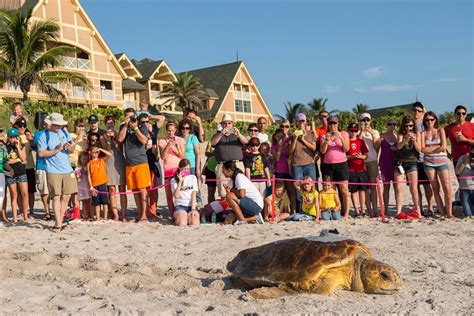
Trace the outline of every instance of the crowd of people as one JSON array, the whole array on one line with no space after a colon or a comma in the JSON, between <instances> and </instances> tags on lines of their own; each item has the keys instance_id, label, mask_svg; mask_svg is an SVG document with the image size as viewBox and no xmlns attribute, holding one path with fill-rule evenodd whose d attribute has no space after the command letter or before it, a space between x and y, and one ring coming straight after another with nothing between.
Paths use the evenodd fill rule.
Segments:
<instances>
[{"instance_id":1,"label":"crowd of people","mask_svg":"<svg viewBox=\"0 0 474 316\"><path fill-rule=\"evenodd\" d=\"M163 218L158 209L158 193L165 188L167 216L178 226L197 225L204 222L219 222L237 225L287 220L302 221L337 220L363 216L376 217L380 215L380 199L385 207L389 206L390 190L394 189L396 218L403 219L427 216L452 218L453 193L449 170L452 163L459 182L459 199L466 217L472 217L474 201L474 124L466 121L467 109L462 104L455 108L456 121L444 128L439 126L438 116L418 101L412 105L412 115L404 116L400 122L389 119L383 132L372 129L372 115L364 113L346 127L341 125L338 116L323 111L309 118L303 113L298 113L294 122L282 120L272 135L267 134L269 120L262 116L245 131L238 130L230 114L224 114L213 136L206 141L202 121L194 110L188 111L181 121L166 120L164 116L151 114L146 103L140 103L140 110L124 109L124 122L116 122L113 116L103 118L104 129L100 128L99 117L95 114L69 122L59 113L34 113L34 134L29 128L29 117L23 112L22 103L13 104L9 129L0 133L0 201L3 222L26 220L33 214L35 194L39 195L44 208L44 220L55 220L54 230L62 230L65 213L70 208L84 220L93 221L108 220L127 221L127 194L133 194L137 210L136 222ZM403 200L405 186L409 187L413 207L408 209ZM11 202L11 216L7 216L7 192ZM201 195L203 185L207 185L207 198ZM377 187L382 182L383 194L379 198ZM167 135L159 138L159 130L164 127ZM424 209L421 187L427 204ZM452 146L448 154L448 140ZM437 209L435 215L433 199Z\"/></svg>"}]
</instances>

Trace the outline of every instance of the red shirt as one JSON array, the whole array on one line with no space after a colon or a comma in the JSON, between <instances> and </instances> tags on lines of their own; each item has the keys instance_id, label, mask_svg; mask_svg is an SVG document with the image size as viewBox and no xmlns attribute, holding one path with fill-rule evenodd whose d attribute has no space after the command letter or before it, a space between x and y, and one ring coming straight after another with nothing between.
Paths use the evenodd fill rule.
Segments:
<instances>
[{"instance_id":1,"label":"red shirt","mask_svg":"<svg viewBox=\"0 0 474 316\"><path fill-rule=\"evenodd\" d=\"M445 129L446 135L448 136L451 143L453 160L458 161L462 155L467 153L470 151L471 145L466 142L458 142L456 136L457 132L461 131L464 136L469 139L474 139L474 123L464 122L460 127L455 123L448 125Z\"/></svg>"},{"instance_id":2,"label":"red shirt","mask_svg":"<svg viewBox=\"0 0 474 316\"><path fill-rule=\"evenodd\" d=\"M355 139L350 140L349 149L347 153L347 157L348 156L358 153L366 154L368 151L368 149L365 143L362 139L357 138ZM356 158L348 160L349 170L351 172L366 172L366 169L365 164L363 159L359 158Z\"/></svg>"}]
</instances>

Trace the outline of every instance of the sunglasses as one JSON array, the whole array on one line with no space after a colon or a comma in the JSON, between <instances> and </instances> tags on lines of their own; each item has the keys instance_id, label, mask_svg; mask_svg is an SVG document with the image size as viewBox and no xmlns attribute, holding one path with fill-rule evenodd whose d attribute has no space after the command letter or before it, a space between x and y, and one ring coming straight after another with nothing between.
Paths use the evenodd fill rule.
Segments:
<instances>
[{"instance_id":1,"label":"sunglasses","mask_svg":"<svg viewBox=\"0 0 474 316\"><path fill-rule=\"evenodd\" d=\"M466 112L456 112L456 115L459 116L463 116L467 114Z\"/></svg>"},{"instance_id":2,"label":"sunglasses","mask_svg":"<svg viewBox=\"0 0 474 316\"><path fill-rule=\"evenodd\" d=\"M258 129L249 129L250 132L258 132Z\"/></svg>"},{"instance_id":3,"label":"sunglasses","mask_svg":"<svg viewBox=\"0 0 474 316\"><path fill-rule=\"evenodd\" d=\"M327 116L320 116L319 119L326 119L329 117Z\"/></svg>"},{"instance_id":4,"label":"sunglasses","mask_svg":"<svg viewBox=\"0 0 474 316\"><path fill-rule=\"evenodd\" d=\"M387 123L387 126L396 126L396 124L394 123Z\"/></svg>"},{"instance_id":5,"label":"sunglasses","mask_svg":"<svg viewBox=\"0 0 474 316\"><path fill-rule=\"evenodd\" d=\"M372 120L368 119L362 119L361 122L369 122Z\"/></svg>"},{"instance_id":6,"label":"sunglasses","mask_svg":"<svg viewBox=\"0 0 474 316\"><path fill-rule=\"evenodd\" d=\"M181 127L181 130L190 130L190 127Z\"/></svg>"},{"instance_id":7,"label":"sunglasses","mask_svg":"<svg viewBox=\"0 0 474 316\"><path fill-rule=\"evenodd\" d=\"M17 128L24 128L27 126L24 124L19 124L15 125Z\"/></svg>"},{"instance_id":8,"label":"sunglasses","mask_svg":"<svg viewBox=\"0 0 474 316\"><path fill-rule=\"evenodd\" d=\"M414 109L411 111L415 112L422 113L423 111L424 110Z\"/></svg>"},{"instance_id":9,"label":"sunglasses","mask_svg":"<svg viewBox=\"0 0 474 316\"><path fill-rule=\"evenodd\" d=\"M255 144L250 144L249 147L259 147L259 145Z\"/></svg>"},{"instance_id":10,"label":"sunglasses","mask_svg":"<svg viewBox=\"0 0 474 316\"><path fill-rule=\"evenodd\" d=\"M411 124L406 124L405 127L407 127L411 128L415 125Z\"/></svg>"},{"instance_id":11,"label":"sunglasses","mask_svg":"<svg viewBox=\"0 0 474 316\"><path fill-rule=\"evenodd\" d=\"M141 123L149 123L149 120L145 120L147 121L141 121Z\"/></svg>"},{"instance_id":12,"label":"sunglasses","mask_svg":"<svg viewBox=\"0 0 474 316\"><path fill-rule=\"evenodd\" d=\"M431 119L425 119L425 121L433 122L436 120L433 118L429 118Z\"/></svg>"},{"instance_id":13,"label":"sunglasses","mask_svg":"<svg viewBox=\"0 0 474 316\"><path fill-rule=\"evenodd\" d=\"M358 129L350 129L349 132L358 132Z\"/></svg>"},{"instance_id":14,"label":"sunglasses","mask_svg":"<svg viewBox=\"0 0 474 316\"><path fill-rule=\"evenodd\" d=\"M333 122L328 122L329 125L335 125L339 123L337 122L335 122L331 121Z\"/></svg>"},{"instance_id":15,"label":"sunglasses","mask_svg":"<svg viewBox=\"0 0 474 316\"><path fill-rule=\"evenodd\" d=\"M288 125L281 125L280 128L290 128L290 126Z\"/></svg>"}]
</instances>

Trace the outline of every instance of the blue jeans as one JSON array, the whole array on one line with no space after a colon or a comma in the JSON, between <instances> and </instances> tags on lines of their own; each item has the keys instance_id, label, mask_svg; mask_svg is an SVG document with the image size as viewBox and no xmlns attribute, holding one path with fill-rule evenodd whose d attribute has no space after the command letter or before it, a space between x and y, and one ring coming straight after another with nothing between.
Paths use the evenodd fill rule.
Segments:
<instances>
[{"instance_id":1,"label":"blue jeans","mask_svg":"<svg viewBox=\"0 0 474 316\"><path fill-rule=\"evenodd\" d=\"M262 212L262 208L254 201L248 197L244 197L240 199L239 198L238 203L243 214L245 218L251 217L256 215Z\"/></svg>"},{"instance_id":2,"label":"blue jeans","mask_svg":"<svg viewBox=\"0 0 474 316\"><path fill-rule=\"evenodd\" d=\"M331 209L325 209L327 210L322 210L321 215L322 219L325 220L340 220L341 218L341 212L339 211L335 212Z\"/></svg>"},{"instance_id":3,"label":"blue jeans","mask_svg":"<svg viewBox=\"0 0 474 316\"><path fill-rule=\"evenodd\" d=\"M310 178L314 180L313 181L317 180L316 177L316 168L314 163L311 164L299 166L292 166L293 179L298 180L302 180L307 176L312 177ZM303 212L302 211L302 200L301 195L298 190L297 194L296 207L296 211L299 213Z\"/></svg>"},{"instance_id":4,"label":"blue jeans","mask_svg":"<svg viewBox=\"0 0 474 316\"><path fill-rule=\"evenodd\" d=\"M474 190L465 190L461 189L460 192L460 197L464 211L465 215L469 217L473 216L472 212L474 207Z\"/></svg>"}]
</instances>

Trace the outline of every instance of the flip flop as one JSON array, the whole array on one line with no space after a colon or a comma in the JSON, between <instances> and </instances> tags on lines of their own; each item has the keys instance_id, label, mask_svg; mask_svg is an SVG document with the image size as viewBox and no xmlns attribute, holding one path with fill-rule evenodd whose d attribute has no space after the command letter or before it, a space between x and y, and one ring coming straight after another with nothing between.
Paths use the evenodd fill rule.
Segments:
<instances>
[{"instance_id":1,"label":"flip flop","mask_svg":"<svg viewBox=\"0 0 474 316\"><path fill-rule=\"evenodd\" d=\"M47 214L41 218L43 219L41 220L48 221L52 219L51 214Z\"/></svg>"}]
</instances>

